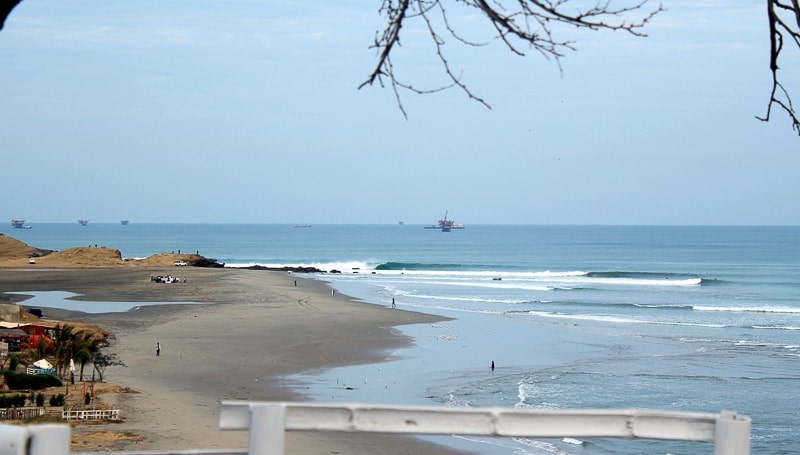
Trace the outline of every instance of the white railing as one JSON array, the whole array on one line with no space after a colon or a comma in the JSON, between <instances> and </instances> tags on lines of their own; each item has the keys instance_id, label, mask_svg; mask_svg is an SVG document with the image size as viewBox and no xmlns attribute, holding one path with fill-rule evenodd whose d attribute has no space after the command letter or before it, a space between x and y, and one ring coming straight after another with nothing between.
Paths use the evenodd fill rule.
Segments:
<instances>
[{"instance_id":1,"label":"white railing","mask_svg":"<svg viewBox=\"0 0 800 455\"><path fill-rule=\"evenodd\" d=\"M62 420L120 420L120 409L104 409L82 410L70 410L62 410Z\"/></svg>"},{"instance_id":2,"label":"white railing","mask_svg":"<svg viewBox=\"0 0 800 455\"><path fill-rule=\"evenodd\" d=\"M750 418L726 410L717 414L628 409L624 410L526 410L499 408L458 408L391 406L377 405L223 401L219 425L221 430L245 430L249 432L249 446L247 451L184 450L165 452L161 454L221 455L225 454L280 455L284 454L286 430L398 433L414 434L477 435L509 437L556 438L633 438L714 442L714 455L750 455ZM0 425L0 455L70 455L70 426L65 424L24 425ZM160 452L146 452L152 455Z\"/></svg>"},{"instance_id":3,"label":"white railing","mask_svg":"<svg viewBox=\"0 0 800 455\"><path fill-rule=\"evenodd\" d=\"M377 405L223 401L220 417L220 430L249 430L249 455L283 455L286 430L436 434L480 435L509 437L556 438L633 438L714 442L714 455L750 455L750 418L727 411L716 414L627 409L623 410L532 410L497 408L454 408L387 406Z\"/></svg>"}]
</instances>

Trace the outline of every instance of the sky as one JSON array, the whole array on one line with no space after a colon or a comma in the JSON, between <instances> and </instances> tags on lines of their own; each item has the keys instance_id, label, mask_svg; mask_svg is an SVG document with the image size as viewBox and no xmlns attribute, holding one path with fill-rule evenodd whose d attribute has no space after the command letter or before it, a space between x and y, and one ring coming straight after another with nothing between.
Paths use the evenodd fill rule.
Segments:
<instances>
[{"instance_id":1,"label":"sky","mask_svg":"<svg viewBox=\"0 0 800 455\"><path fill-rule=\"evenodd\" d=\"M13 11L0 35L0 141L3 187L0 191L0 219L26 219L29 224L89 219L93 224L128 219L133 223L433 223L444 214L463 224L800 225L800 141L786 115L777 110L768 124L754 118L765 114L771 85L765 1L745 0L666 1L641 38L618 32L581 32L557 28L556 35L575 41L576 51L566 53L559 66L534 51L517 57L496 41L482 47L466 47L449 37L443 46L449 62L472 92L486 100L491 110L453 89L426 95L401 93L405 119L390 88L359 87L378 61L372 42L385 21L378 12L382 0L298 1L273 0L189 1L25 0ZM402 29L401 46L392 59L399 75L417 88L436 88L447 81L420 23L409 23ZM448 12L467 38L488 42L493 33L475 12L448 1ZM800 104L800 55L790 48L781 64L782 77Z\"/></svg>"}]
</instances>

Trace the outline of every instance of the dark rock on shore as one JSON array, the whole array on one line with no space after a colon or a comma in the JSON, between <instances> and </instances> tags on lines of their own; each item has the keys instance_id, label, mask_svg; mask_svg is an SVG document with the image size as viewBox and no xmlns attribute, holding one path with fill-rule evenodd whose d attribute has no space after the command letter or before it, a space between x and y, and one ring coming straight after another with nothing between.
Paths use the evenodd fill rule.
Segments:
<instances>
[{"instance_id":1,"label":"dark rock on shore","mask_svg":"<svg viewBox=\"0 0 800 455\"><path fill-rule=\"evenodd\" d=\"M297 273L325 273L325 271L319 269L314 267L292 267L288 266L278 267L269 267L258 265L243 267L244 269L253 270L260 270L281 271Z\"/></svg>"},{"instance_id":2,"label":"dark rock on shore","mask_svg":"<svg viewBox=\"0 0 800 455\"><path fill-rule=\"evenodd\" d=\"M219 263L216 259L212 259L199 256L198 258L191 261L190 265L195 267L216 268L222 268L226 265L223 263Z\"/></svg>"}]
</instances>

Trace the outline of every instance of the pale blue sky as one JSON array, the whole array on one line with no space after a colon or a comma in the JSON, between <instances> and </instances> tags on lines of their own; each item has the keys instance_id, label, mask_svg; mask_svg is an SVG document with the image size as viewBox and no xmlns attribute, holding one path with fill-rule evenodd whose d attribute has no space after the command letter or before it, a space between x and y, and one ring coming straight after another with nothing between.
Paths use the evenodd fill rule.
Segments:
<instances>
[{"instance_id":1,"label":"pale blue sky","mask_svg":"<svg viewBox=\"0 0 800 455\"><path fill-rule=\"evenodd\" d=\"M642 39L619 33L574 34L579 49L562 60L563 71L534 52L524 58L512 56L499 44L475 50L448 42L445 50L471 90L491 104L491 111L455 90L424 96L405 94L402 99L410 119L404 120L390 89L357 88L376 64L375 52L368 48L384 20L376 13L381 1L191 1L25 0L13 11L0 35L0 142L4 182L0 198L0 217L38 222L119 222L344 223L432 223L448 210L451 217L466 224L800 224L800 141L781 111L767 124L753 118L764 113L771 85L764 0L667 1ZM407 25L395 65L416 87L433 87L445 80L421 31ZM796 52L783 62L782 74L800 104L800 60ZM488 36L481 23L451 7L475 38Z\"/></svg>"}]
</instances>

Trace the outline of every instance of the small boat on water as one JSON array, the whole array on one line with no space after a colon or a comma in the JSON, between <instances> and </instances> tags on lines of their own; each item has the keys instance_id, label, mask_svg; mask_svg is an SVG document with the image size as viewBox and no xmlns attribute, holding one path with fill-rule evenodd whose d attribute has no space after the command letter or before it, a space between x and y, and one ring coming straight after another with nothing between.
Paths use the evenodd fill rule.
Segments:
<instances>
[{"instance_id":1,"label":"small boat on water","mask_svg":"<svg viewBox=\"0 0 800 455\"><path fill-rule=\"evenodd\" d=\"M311 228L312 225L310 224L297 224L299 225L294 225L294 228Z\"/></svg>"},{"instance_id":2,"label":"small boat on water","mask_svg":"<svg viewBox=\"0 0 800 455\"><path fill-rule=\"evenodd\" d=\"M121 220L120 223L124 226L125 226L129 224L129 220Z\"/></svg>"},{"instance_id":3,"label":"small boat on water","mask_svg":"<svg viewBox=\"0 0 800 455\"><path fill-rule=\"evenodd\" d=\"M464 225L456 223L452 220L447 220L447 210L445 215L442 219L438 220L437 224L428 226L424 226L425 229L439 229L443 232L450 232L454 229L464 229Z\"/></svg>"},{"instance_id":4,"label":"small boat on water","mask_svg":"<svg viewBox=\"0 0 800 455\"><path fill-rule=\"evenodd\" d=\"M11 219L11 224L12 228L19 229L31 229L31 226L25 226L25 220L23 219L13 219L12 221Z\"/></svg>"},{"instance_id":5,"label":"small boat on water","mask_svg":"<svg viewBox=\"0 0 800 455\"><path fill-rule=\"evenodd\" d=\"M83 220L79 219L78 222L81 226L86 226L89 222L89 220Z\"/></svg>"}]
</instances>

